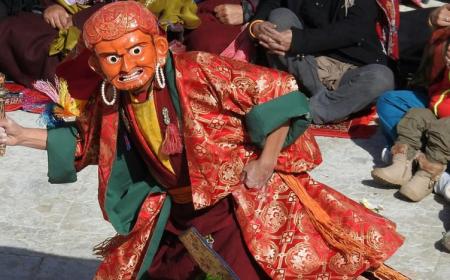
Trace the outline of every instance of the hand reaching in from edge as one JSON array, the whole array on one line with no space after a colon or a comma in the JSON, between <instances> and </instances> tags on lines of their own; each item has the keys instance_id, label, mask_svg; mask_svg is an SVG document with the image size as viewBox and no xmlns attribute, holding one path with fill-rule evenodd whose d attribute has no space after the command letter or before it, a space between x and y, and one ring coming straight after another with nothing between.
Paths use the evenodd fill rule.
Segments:
<instances>
[{"instance_id":1,"label":"hand reaching in from edge","mask_svg":"<svg viewBox=\"0 0 450 280\"><path fill-rule=\"evenodd\" d=\"M274 170L274 164L266 163L260 159L254 160L247 163L243 170L242 179L247 188L260 188L264 187L272 175Z\"/></svg>"},{"instance_id":2,"label":"hand reaching in from edge","mask_svg":"<svg viewBox=\"0 0 450 280\"><path fill-rule=\"evenodd\" d=\"M430 15L430 23L435 27L446 27L450 26L450 4L446 4L432 11Z\"/></svg>"},{"instance_id":3,"label":"hand reaching in from edge","mask_svg":"<svg viewBox=\"0 0 450 280\"><path fill-rule=\"evenodd\" d=\"M215 7L214 10L219 21L225 24L232 25L239 25L244 23L244 19L243 10L242 6L238 4L222 4Z\"/></svg>"},{"instance_id":4,"label":"hand reaching in from edge","mask_svg":"<svg viewBox=\"0 0 450 280\"><path fill-rule=\"evenodd\" d=\"M55 4L46 8L43 15L45 21L49 24L54 28L61 30L67 29L73 25L71 16L65 9L65 8L57 4Z\"/></svg>"},{"instance_id":5,"label":"hand reaching in from edge","mask_svg":"<svg viewBox=\"0 0 450 280\"><path fill-rule=\"evenodd\" d=\"M0 144L5 144L8 146L12 146L19 145L21 140L21 136L23 133L23 127L19 125L15 122L9 119L1 119L0 122Z\"/></svg>"}]
</instances>

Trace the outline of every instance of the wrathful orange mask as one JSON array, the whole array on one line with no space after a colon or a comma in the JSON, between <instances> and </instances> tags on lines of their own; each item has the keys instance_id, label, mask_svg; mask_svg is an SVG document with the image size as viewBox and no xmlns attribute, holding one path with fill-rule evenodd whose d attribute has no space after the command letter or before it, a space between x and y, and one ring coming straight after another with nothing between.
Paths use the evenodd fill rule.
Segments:
<instances>
[{"instance_id":1,"label":"wrathful orange mask","mask_svg":"<svg viewBox=\"0 0 450 280\"><path fill-rule=\"evenodd\" d=\"M138 30L136 30L125 34L118 38L113 40L104 40L97 43L93 48L95 55L89 61L90 66L97 72L101 74L115 87L119 90L133 92L140 92L148 89L151 85L154 79L156 66L158 62L162 67L165 63L165 59L168 49L168 43L165 37L158 35L150 35Z\"/></svg>"}]
</instances>

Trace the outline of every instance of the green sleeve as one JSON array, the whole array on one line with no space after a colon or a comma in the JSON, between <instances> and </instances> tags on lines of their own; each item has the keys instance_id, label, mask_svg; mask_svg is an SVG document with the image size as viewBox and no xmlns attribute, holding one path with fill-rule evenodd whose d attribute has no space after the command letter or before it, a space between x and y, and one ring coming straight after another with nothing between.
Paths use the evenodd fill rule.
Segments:
<instances>
[{"instance_id":1,"label":"green sleeve","mask_svg":"<svg viewBox=\"0 0 450 280\"><path fill-rule=\"evenodd\" d=\"M169 50L169 54L167 56L167 61L165 66L165 70L166 78L168 83L169 93L176 112L178 117L179 122L183 119L181 115L182 114L178 91L176 86L176 82L175 69L173 63L173 56L171 52Z\"/></svg>"},{"instance_id":2,"label":"green sleeve","mask_svg":"<svg viewBox=\"0 0 450 280\"><path fill-rule=\"evenodd\" d=\"M298 91L295 91L254 107L245 117L246 121L247 131L253 144L257 145L258 147L263 148L265 143L266 138L270 133L278 128L286 122L290 122L290 128L283 147L285 147L293 143L308 127L311 122L309 111L308 101L304 94Z\"/></svg>"},{"instance_id":3,"label":"green sleeve","mask_svg":"<svg viewBox=\"0 0 450 280\"><path fill-rule=\"evenodd\" d=\"M75 158L76 140L77 130L73 124L68 124L56 128L48 129L47 144L48 166L48 175L50 183L69 183L77 181L77 176L75 166Z\"/></svg>"}]
</instances>

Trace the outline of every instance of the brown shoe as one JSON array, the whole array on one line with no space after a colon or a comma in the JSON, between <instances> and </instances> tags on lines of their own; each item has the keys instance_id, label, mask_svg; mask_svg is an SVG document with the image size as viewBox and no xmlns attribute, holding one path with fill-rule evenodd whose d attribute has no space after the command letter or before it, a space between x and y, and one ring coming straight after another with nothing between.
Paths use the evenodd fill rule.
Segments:
<instances>
[{"instance_id":1,"label":"brown shoe","mask_svg":"<svg viewBox=\"0 0 450 280\"><path fill-rule=\"evenodd\" d=\"M379 183L388 185L393 186L400 186L407 183L412 177L412 163L413 159L408 159L407 156L408 149L410 149L409 145L405 144L396 144L392 147L391 152L393 157L392 160L392 164L386 167L380 168L374 168L371 174L374 180Z\"/></svg>"},{"instance_id":2,"label":"brown shoe","mask_svg":"<svg viewBox=\"0 0 450 280\"><path fill-rule=\"evenodd\" d=\"M423 199L433 191L434 184L438 181L440 177L445 170L446 169L446 165L428 160L425 155L421 153L417 158L419 164L419 168L410 181L401 186L399 193L412 201L417 202Z\"/></svg>"}]
</instances>

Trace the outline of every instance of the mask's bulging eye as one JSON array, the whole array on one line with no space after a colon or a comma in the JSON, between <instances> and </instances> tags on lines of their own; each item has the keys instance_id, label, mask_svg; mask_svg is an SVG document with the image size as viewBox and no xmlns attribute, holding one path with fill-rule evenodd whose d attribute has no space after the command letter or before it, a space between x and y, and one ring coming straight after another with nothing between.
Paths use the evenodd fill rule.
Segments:
<instances>
[{"instance_id":1,"label":"mask's bulging eye","mask_svg":"<svg viewBox=\"0 0 450 280\"><path fill-rule=\"evenodd\" d=\"M129 52L130 52L131 55L138 55L142 53L142 48L141 46L137 46L132 48L131 48Z\"/></svg>"},{"instance_id":2,"label":"mask's bulging eye","mask_svg":"<svg viewBox=\"0 0 450 280\"><path fill-rule=\"evenodd\" d=\"M118 61L119 63L120 57L116 55L110 55L106 57L106 59L108 62L108 63L112 64L116 64Z\"/></svg>"}]
</instances>

